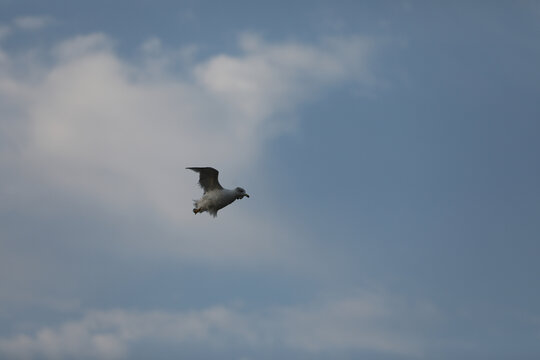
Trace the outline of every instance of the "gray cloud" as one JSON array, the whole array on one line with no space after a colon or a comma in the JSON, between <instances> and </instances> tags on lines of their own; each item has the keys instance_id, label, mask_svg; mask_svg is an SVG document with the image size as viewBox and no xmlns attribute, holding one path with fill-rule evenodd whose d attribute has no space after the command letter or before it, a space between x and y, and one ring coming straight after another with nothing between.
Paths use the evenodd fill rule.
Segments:
<instances>
[{"instance_id":1,"label":"gray cloud","mask_svg":"<svg viewBox=\"0 0 540 360\"><path fill-rule=\"evenodd\" d=\"M374 293L366 293L349 297L290 307L268 309L255 314L237 307L217 306L201 310L177 312L112 310L108 311L90 311L81 318L66 322L55 327L42 328L31 334L21 334L8 338L0 338L0 351L12 357L29 357L40 356L60 359L75 356L86 356L92 358L112 359L129 357L131 348L142 341L181 344L200 344L222 350L238 346L259 351L275 347L292 349L313 354L328 350L347 351L371 351L393 354L419 356L425 345L419 339L420 335L429 329L433 318L438 316L438 311L428 303L416 304Z\"/></svg>"}]
</instances>

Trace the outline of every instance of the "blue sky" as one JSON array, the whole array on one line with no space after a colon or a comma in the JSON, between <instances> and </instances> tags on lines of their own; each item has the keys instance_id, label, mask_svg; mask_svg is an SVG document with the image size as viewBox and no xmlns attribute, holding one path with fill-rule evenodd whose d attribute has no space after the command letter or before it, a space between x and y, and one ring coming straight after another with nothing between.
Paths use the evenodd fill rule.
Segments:
<instances>
[{"instance_id":1,"label":"blue sky","mask_svg":"<svg viewBox=\"0 0 540 360\"><path fill-rule=\"evenodd\" d=\"M288 2L104 1L82 2L2 1L0 13L0 357L8 359L276 359L537 359L540 355L539 221L540 213L540 105L540 7L536 1L508 2L294 1ZM200 196L196 175L185 166L214 166L220 170L220 182L226 187L243 186L251 196L220 211L218 218L192 214L192 200Z\"/></svg>"}]
</instances>

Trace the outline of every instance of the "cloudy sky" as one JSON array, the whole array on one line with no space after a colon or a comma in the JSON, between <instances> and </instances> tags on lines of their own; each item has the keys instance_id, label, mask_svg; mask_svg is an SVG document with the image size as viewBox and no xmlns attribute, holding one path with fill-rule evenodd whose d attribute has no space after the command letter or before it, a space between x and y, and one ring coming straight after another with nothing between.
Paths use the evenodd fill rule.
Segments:
<instances>
[{"instance_id":1,"label":"cloudy sky","mask_svg":"<svg viewBox=\"0 0 540 360\"><path fill-rule=\"evenodd\" d=\"M540 7L538 2L293 1L84 1L1 1L0 6L0 358L5 359L375 359L538 359L540 355L540 161ZM220 181L224 187L243 186L251 196L220 211L218 217L192 214L192 201L201 195L196 176L185 166L213 166L220 170Z\"/></svg>"}]
</instances>

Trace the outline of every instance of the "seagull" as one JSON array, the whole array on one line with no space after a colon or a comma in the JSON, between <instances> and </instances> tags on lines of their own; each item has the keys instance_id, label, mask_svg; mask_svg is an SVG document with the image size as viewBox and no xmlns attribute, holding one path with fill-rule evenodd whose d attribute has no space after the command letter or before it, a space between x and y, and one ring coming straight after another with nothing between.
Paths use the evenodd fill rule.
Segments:
<instances>
[{"instance_id":1,"label":"seagull","mask_svg":"<svg viewBox=\"0 0 540 360\"><path fill-rule=\"evenodd\" d=\"M199 173L199 184L204 191L202 198L194 201L194 214L200 213L206 211L216 218L218 211L238 199L249 196L243 188L237 187L232 190L223 188L218 181L218 170L211 167L188 167L185 169L189 169Z\"/></svg>"}]
</instances>

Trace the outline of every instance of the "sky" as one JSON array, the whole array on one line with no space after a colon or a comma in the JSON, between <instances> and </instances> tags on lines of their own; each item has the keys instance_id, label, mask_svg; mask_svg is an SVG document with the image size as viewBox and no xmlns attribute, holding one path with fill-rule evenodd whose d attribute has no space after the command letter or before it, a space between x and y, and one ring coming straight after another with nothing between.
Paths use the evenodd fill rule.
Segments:
<instances>
[{"instance_id":1,"label":"sky","mask_svg":"<svg viewBox=\"0 0 540 360\"><path fill-rule=\"evenodd\" d=\"M260 1L5 1L0 1L0 359L343 359L391 360L412 359L538 359L540 355L540 186L540 4L535 1ZM220 170L220 182L225 188L244 187L250 196L221 210L216 218L192 212L192 201L203 194L188 166L212 166Z\"/></svg>"}]
</instances>

